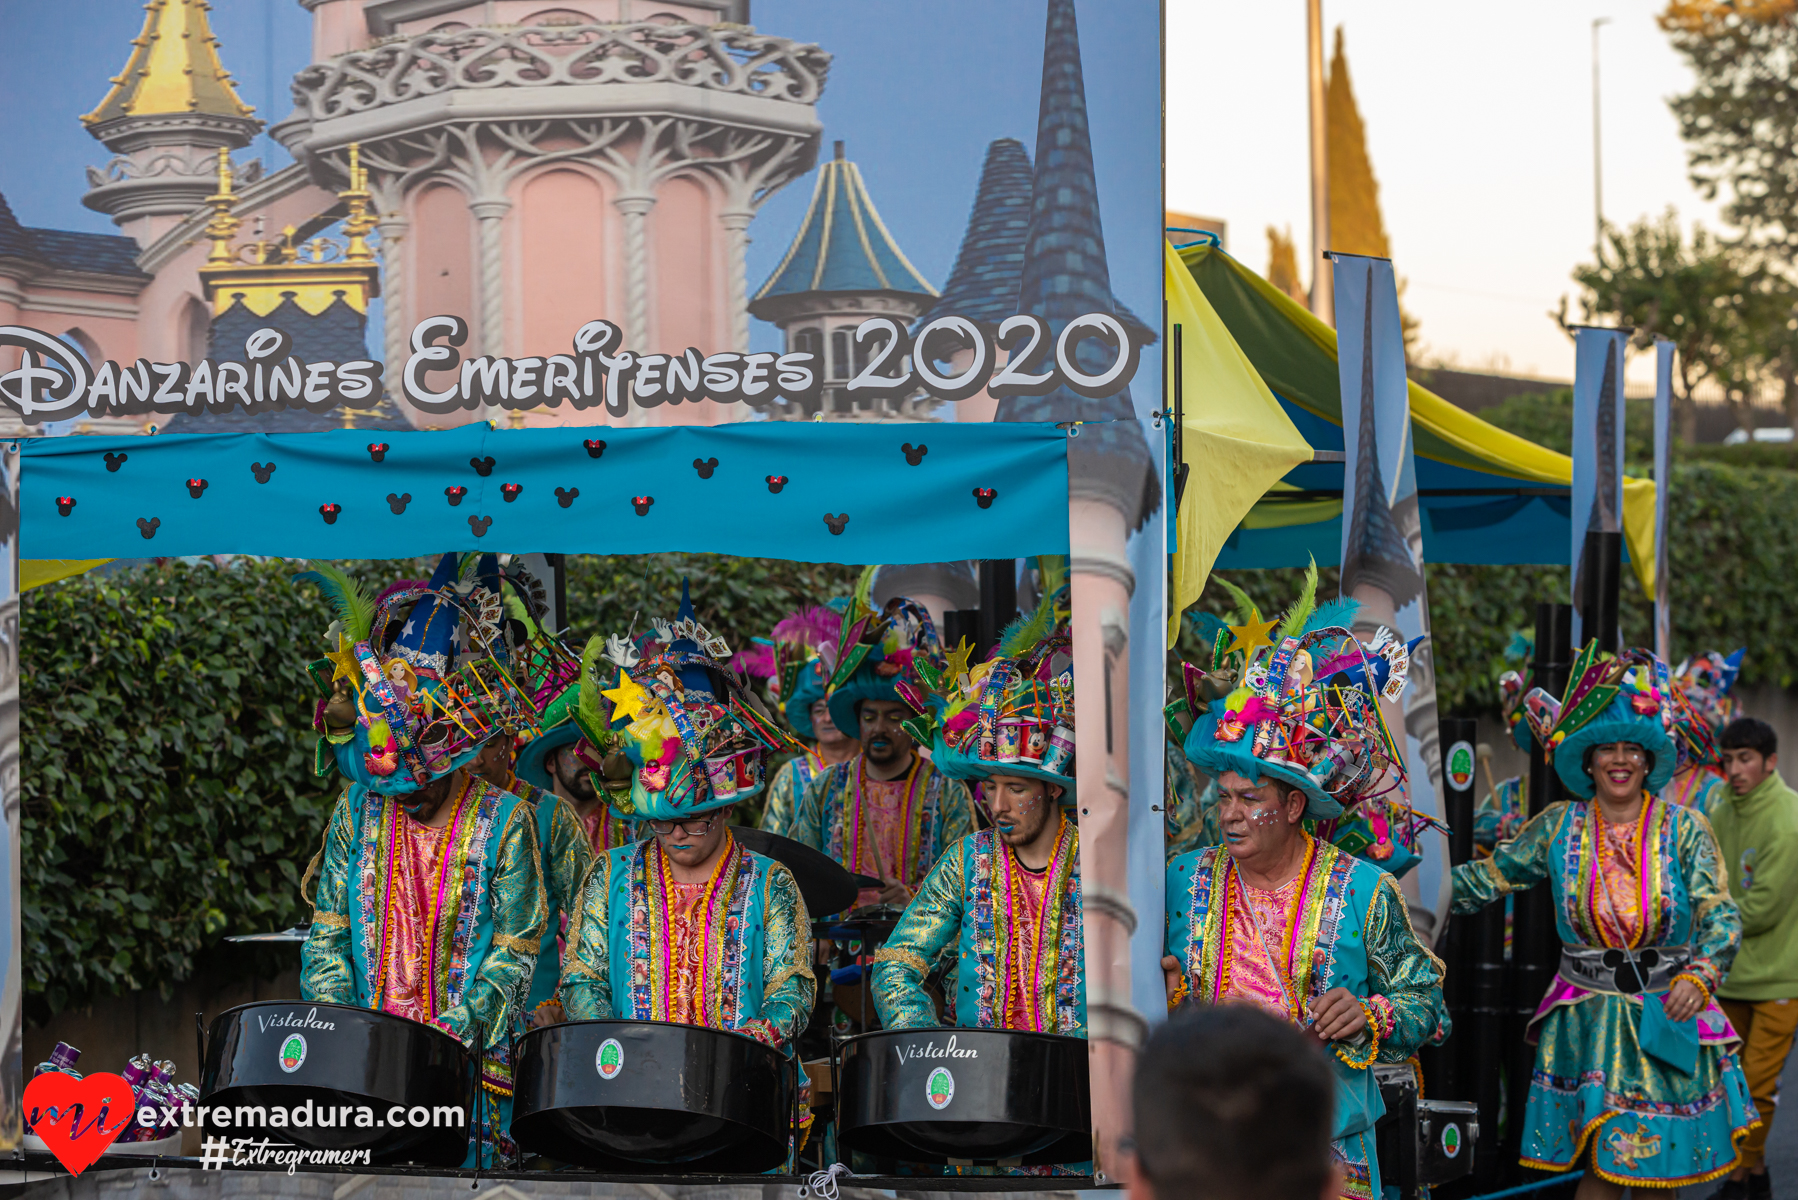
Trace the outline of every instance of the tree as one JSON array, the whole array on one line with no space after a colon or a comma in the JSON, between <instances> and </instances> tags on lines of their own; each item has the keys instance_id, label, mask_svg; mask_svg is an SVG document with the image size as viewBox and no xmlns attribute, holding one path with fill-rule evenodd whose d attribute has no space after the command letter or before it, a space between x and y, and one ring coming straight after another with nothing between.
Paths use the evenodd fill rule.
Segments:
<instances>
[{"instance_id":1,"label":"tree","mask_svg":"<svg viewBox=\"0 0 1798 1200\"><path fill-rule=\"evenodd\" d=\"M1698 78L1694 90L1669 101L1688 147L1689 173L1693 183L1708 200L1727 192L1723 214L1753 245L1776 248L1782 266L1789 269L1798 257L1798 85L1798 0L1672 0L1658 21Z\"/></svg>"}]
</instances>

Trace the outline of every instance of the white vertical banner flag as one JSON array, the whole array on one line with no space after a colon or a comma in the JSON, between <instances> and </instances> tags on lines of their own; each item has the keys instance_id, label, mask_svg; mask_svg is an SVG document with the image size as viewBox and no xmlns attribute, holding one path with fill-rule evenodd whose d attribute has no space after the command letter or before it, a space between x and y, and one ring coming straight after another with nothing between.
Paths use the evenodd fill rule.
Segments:
<instances>
[{"instance_id":1,"label":"white vertical banner flag","mask_svg":"<svg viewBox=\"0 0 1798 1200\"><path fill-rule=\"evenodd\" d=\"M1372 802L1397 799L1418 813L1440 820L1444 816L1437 705L1429 627L1419 500L1416 487L1404 346L1392 263L1385 259L1332 253L1345 459L1340 592L1361 604L1354 630L1365 642L1384 627L1408 643L1422 637L1412 656L1408 685L1399 702L1385 705L1388 725L1404 750L1409 789ZM1379 863L1398 874L1420 934L1429 942L1446 926L1451 894L1448 841L1438 829L1423 828L1410 848L1401 847ZM1395 810L1387 825L1396 831L1411 823ZM1386 817L1384 813L1367 813L1375 823ZM1412 852L1422 860L1405 869ZM1367 851L1378 858L1381 846Z\"/></svg>"}]
</instances>

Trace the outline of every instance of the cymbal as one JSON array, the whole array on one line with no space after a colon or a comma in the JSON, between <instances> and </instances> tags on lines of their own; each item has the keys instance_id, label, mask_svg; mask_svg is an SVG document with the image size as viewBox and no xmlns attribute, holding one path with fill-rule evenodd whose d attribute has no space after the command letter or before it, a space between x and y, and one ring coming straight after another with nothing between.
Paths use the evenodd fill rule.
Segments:
<instances>
[{"instance_id":1,"label":"cymbal","mask_svg":"<svg viewBox=\"0 0 1798 1200\"><path fill-rule=\"evenodd\" d=\"M731 833L745 848L780 862L793 873L809 912L815 914L837 913L853 904L860 889L881 886L880 880L850 872L823 853L802 843L761 830L732 825Z\"/></svg>"}]
</instances>

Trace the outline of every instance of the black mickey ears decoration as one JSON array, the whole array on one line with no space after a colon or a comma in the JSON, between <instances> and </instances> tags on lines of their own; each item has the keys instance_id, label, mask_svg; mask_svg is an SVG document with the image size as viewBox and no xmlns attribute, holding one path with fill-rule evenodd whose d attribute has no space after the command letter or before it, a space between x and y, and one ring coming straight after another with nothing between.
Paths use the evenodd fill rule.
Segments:
<instances>
[{"instance_id":1,"label":"black mickey ears decoration","mask_svg":"<svg viewBox=\"0 0 1798 1200\"><path fill-rule=\"evenodd\" d=\"M522 490L522 485L514 483L505 483L501 488L503 500L508 503L515 501Z\"/></svg>"},{"instance_id":2,"label":"black mickey ears decoration","mask_svg":"<svg viewBox=\"0 0 1798 1200\"><path fill-rule=\"evenodd\" d=\"M259 462L253 462L251 468L258 484L266 484L277 467L275 463L263 464Z\"/></svg>"},{"instance_id":3,"label":"black mickey ears decoration","mask_svg":"<svg viewBox=\"0 0 1798 1200\"><path fill-rule=\"evenodd\" d=\"M469 526L475 537L483 537L492 523L492 518L472 515L468 519Z\"/></svg>"},{"instance_id":4,"label":"black mickey ears decoration","mask_svg":"<svg viewBox=\"0 0 1798 1200\"><path fill-rule=\"evenodd\" d=\"M189 478L184 482L192 498L197 499L201 498L204 492L209 485L208 481L202 478Z\"/></svg>"},{"instance_id":5,"label":"black mickey ears decoration","mask_svg":"<svg viewBox=\"0 0 1798 1200\"><path fill-rule=\"evenodd\" d=\"M127 461L128 455L124 453L107 452L103 456L108 472L117 472L122 465Z\"/></svg>"},{"instance_id":6,"label":"black mickey ears decoration","mask_svg":"<svg viewBox=\"0 0 1798 1200\"><path fill-rule=\"evenodd\" d=\"M909 465L915 466L920 465L924 457L928 452L927 445L921 443L915 447L908 442L902 444L901 448Z\"/></svg>"},{"instance_id":7,"label":"black mickey ears decoration","mask_svg":"<svg viewBox=\"0 0 1798 1200\"><path fill-rule=\"evenodd\" d=\"M378 463L384 461L384 457L390 448L389 444L381 442L367 444L367 449L373 462Z\"/></svg>"},{"instance_id":8,"label":"black mickey ears decoration","mask_svg":"<svg viewBox=\"0 0 1798 1200\"><path fill-rule=\"evenodd\" d=\"M585 439L583 444L590 458L599 459L607 447L607 442L602 439Z\"/></svg>"},{"instance_id":9,"label":"black mickey ears decoration","mask_svg":"<svg viewBox=\"0 0 1798 1200\"><path fill-rule=\"evenodd\" d=\"M319 506L319 511L326 524L333 525L342 510L341 505L334 503L329 503Z\"/></svg>"},{"instance_id":10,"label":"black mickey ears decoration","mask_svg":"<svg viewBox=\"0 0 1798 1200\"><path fill-rule=\"evenodd\" d=\"M580 493L578 488L565 489L558 486L555 491L559 505L564 508L569 508Z\"/></svg>"},{"instance_id":11,"label":"black mickey ears decoration","mask_svg":"<svg viewBox=\"0 0 1798 1200\"><path fill-rule=\"evenodd\" d=\"M826 513L823 518L832 535L839 535L843 533L850 516L846 513L834 515Z\"/></svg>"},{"instance_id":12,"label":"black mickey ears decoration","mask_svg":"<svg viewBox=\"0 0 1798 1200\"><path fill-rule=\"evenodd\" d=\"M702 460L697 458L693 461L693 465L701 479L710 479L718 464L718 460L715 456L706 460Z\"/></svg>"},{"instance_id":13,"label":"black mickey ears decoration","mask_svg":"<svg viewBox=\"0 0 1798 1200\"><path fill-rule=\"evenodd\" d=\"M770 493L776 494L780 493L788 481L788 477L781 475L771 475L764 477Z\"/></svg>"},{"instance_id":14,"label":"black mickey ears decoration","mask_svg":"<svg viewBox=\"0 0 1798 1200\"><path fill-rule=\"evenodd\" d=\"M978 505L981 509L989 509L997 495L996 489L975 487L972 493Z\"/></svg>"},{"instance_id":15,"label":"black mickey ears decoration","mask_svg":"<svg viewBox=\"0 0 1798 1200\"><path fill-rule=\"evenodd\" d=\"M451 486L445 488L444 492L451 507L458 506L469 490L464 486Z\"/></svg>"},{"instance_id":16,"label":"black mickey ears decoration","mask_svg":"<svg viewBox=\"0 0 1798 1200\"><path fill-rule=\"evenodd\" d=\"M60 515L65 516L70 515L72 509L76 504L75 498L71 497L57 497L55 501Z\"/></svg>"},{"instance_id":17,"label":"black mickey ears decoration","mask_svg":"<svg viewBox=\"0 0 1798 1200\"><path fill-rule=\"evenodd\" d=\"M495 464L495 460L491 455L480 457L472 457L469 461L471 466L479 476L484 478L490 476Z\"/></svg>"},{"instance_id":18,"label":"black mickey ears decoration","mask_svg":"<svg viewBox=\"0 0 1798 1200\"><path fill-rule=\"evenodd\" d=\"M147 520L143 518L138 518L136 523L144 539L148 540L154 537L161 523L159 518L154 517ZM124 456L122 454L119 459L123 460Z\"/></svg>"},{"instance_id":19,"label":"black mickey ears decoration","mask_svg":"<svg viewBox=\"0 0 1798 1200\"><path fill-rule=\"evenodd\" d=\"M630 500L638 516L646 516L650 508L655 502L653 496L637 496Z\"/></svg>"},{"instance_id":20,"label":"black mickey ears decoration","mask_svg":"<svg viewBox=\"0 0 1798 1200\"><path fill-rule=\"evenodd\" d=\"M402 494L389 493L386 498L392 512L397 515L405 512L407 506L412 499L410 492Z\"/></svg>"}]
</instances>

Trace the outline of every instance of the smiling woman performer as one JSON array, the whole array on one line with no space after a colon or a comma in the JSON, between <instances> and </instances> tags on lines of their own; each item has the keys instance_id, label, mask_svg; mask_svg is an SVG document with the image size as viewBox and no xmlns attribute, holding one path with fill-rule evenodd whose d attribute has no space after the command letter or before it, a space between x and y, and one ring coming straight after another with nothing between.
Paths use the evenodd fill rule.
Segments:
<instances>
[{"instance_id":1,"label":"smiling woman performer","mask_svg":"<svg viewBox=\"0 0 1798 1200\"><path fill-rule=\"evenodd\" d=\"M1538 1047L1522 1142L1524 1166L1563 1172L1591 1158L1577 1191L1579 1200L1620 1197L1624 1187L1670 1187L1713 1179L1732 1170L1755 1114L1734 1052L1739 1040L1711 995L1735 958L1741 927L1709 825L1696 811L1656 797L1674 771L1676 722L1668 666L1644 649L1601 657L1591 642L1575 661L1566 695L1558 702L1539 689L1531 693L1533 731L1551 751L1556 774L1577 799L1548 806L1489 858L1461 865L1454 873L1454 911L1469 913L1503 895L1549 879L1563 948L1560 968L1531 1025Z\"/></svg>"},{"instance_id":2,"label":"smiling woman performer","mask_svg":"<svg viewBox=\"0 0 1798 1200\"><path fill-rule=\"evenodd\" d=\"M1384 1110L1371 1068L1375 1061L1402 1062L1422 1045L1446 1037L1449 1025L1441 994L1442 964L1417 941L1394 876L1311 835L1305 823L1338 817L1355 804L1390 792L1403 778L1401 761L1380 715L1379 699L1397 700L1409 666L1406 648L1386 633L1364 648L1345 627L1356 607L1342 600L1316 610L1308 594L1289 610L1271 646L1250 627L1246 650L1225 650L1220 639L1207 676L1232 690L1195 723L1185 745L1187 756L1216 780L1222 843L1175 857L1167 871L1166 971L1170 1004L1254 1003L1288 1019L1328 1049L1337 1084L1332 1149L1342 1176L1342 1196L1368 1198L1382 1192L1372 1129Z\"/></svg>"}]
</instances>

